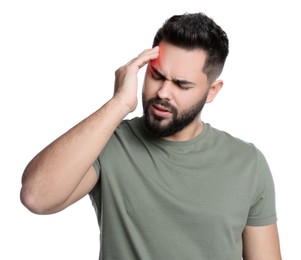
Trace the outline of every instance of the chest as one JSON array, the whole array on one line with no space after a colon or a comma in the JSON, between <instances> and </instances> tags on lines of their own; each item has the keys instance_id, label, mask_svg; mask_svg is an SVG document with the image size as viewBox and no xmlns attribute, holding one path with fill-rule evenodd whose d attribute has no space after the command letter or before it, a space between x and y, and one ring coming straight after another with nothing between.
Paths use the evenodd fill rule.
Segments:
<instances>
[{"instance_id":1,"label":"chest","mask_svg":"<svg viewBox=\"0 0 301 260\"><path fill-rule=\"evenodd\" d=\"M254 180L251 173L252 167L245 164L241 164L224 156L215 157L202 154L185 155L143 152L133 154L121 153L115 161L104 167L102 179L104 196L122 210L127 217L132 219L137 223L157 226L158 223L180 227L193 230L199 229L199 233L205 229L211 230L222 229L236 229L239 235L241 233L247 220Z\"/></svg>"}]
</instances>

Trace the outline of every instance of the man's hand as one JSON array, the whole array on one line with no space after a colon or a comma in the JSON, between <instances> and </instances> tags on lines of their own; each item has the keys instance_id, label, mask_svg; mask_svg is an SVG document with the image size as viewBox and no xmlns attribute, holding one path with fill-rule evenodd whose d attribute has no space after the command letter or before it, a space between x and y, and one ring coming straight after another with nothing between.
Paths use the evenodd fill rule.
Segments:
<instances>
[{"instance_id":1,"label":"man's hand","mask_svg":"<svg viewBox=\"0 0 301 260\"><path fill-rule=\"evenodd\" d=\"M120 102L128 107L130 112L134 111L137 105L137 95L138 77L137 77L139 69L152 60L156 59L159 54L159 47L154 47L153 49L149 49L145 50L135 58L123 66L116 70L115 75L115 81L114 98L117 98L119 102Z\"/></svg>"}]
</instances>

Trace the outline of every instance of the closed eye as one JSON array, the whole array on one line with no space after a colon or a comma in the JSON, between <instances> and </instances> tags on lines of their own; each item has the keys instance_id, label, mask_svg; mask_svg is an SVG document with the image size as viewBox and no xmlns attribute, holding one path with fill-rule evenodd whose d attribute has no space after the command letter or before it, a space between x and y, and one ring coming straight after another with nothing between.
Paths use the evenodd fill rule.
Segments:
<instances>
[{"instance_id":1,"label":"closed eye","mask_svg":"<svg viewBox=\"0 0 301 260\"><path fill-rule=\"evenodd\" d=\"M152 78L156 80L165 80L166 78L160 73L155 69L152 67L151 68L150 73Z\"/></svg>"},{"instance_id":2,"label":"closed eye","mask_svg":"<svg viewBox=\"0 0 301 260\"><path fill-rule=\"evenodd\" d=\"M192 89L195 84L195 83L185 80L177 79L171 79L172 82L178 87L183 90L187 90ZM150 73L152 78L156 80L166 80L168 79L155 68L152 65L150 68Z\"/></svg>"},{"instance_id":3,"label":"closed eye","mask_svg":"<svg viewBox=\"0 0 301 260\"><path fill-rule=\"evenodd\" d=\"M173 80L173 81L175 84L176 85L180 88L184 90L188 90L188 89L192 88L190 81L189 83L185 81L177 80Z\"/></svg>"},{"instance_id":4,"label":"closed eye","mask_svg":"<svg viewBox=\"0 0 301 260\"><path fill-rule=\"evenodd\" d=\"M165 80L165 78L155 73L151 73L151 77L156 80Z\"/></svg>"}]
</instances>

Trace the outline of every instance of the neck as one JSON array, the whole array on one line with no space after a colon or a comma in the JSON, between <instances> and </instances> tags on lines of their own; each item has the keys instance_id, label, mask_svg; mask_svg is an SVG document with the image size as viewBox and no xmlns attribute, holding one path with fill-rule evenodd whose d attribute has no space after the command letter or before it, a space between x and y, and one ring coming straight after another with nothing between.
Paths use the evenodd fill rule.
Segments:
<instances>
[{"instance_id":1,"label":"neck","mask_svg":"<svg viewBox=\"0 0 301 260\"><path fill-rule=\"evenodd\" d=\"M165 137L163 137L164 140L173 141L188 141L192 139L198 135L203 131L204 127L204 123L198 118L196 118L192 123L187 126L182 130L171 136Z\"/></svg>"}]
</instances>

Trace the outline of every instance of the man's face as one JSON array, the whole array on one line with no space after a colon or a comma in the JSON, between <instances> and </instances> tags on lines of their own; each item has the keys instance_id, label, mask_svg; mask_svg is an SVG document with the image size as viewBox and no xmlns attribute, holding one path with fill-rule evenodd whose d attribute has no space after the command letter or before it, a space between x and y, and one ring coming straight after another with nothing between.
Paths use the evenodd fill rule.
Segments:
<instances>
[{"instance_id":1,"label":"man's face","mask_svg":"<svg viewBox=\"0 0 301 260\"><path fill-rule=\"evenodd\" d=\"M187 126L198 122L200 113L207 99L208 89L207 77L202 71L205 61L206 56L204 51L200 50L196 50L188 51L164 42L160 42L160 47L159 58L149 63L146 73L145 78L142 97L143 102L144 116L146 125L156 136L163 137L171 136L183 130Z\"/></svg>"}]
</instances>

